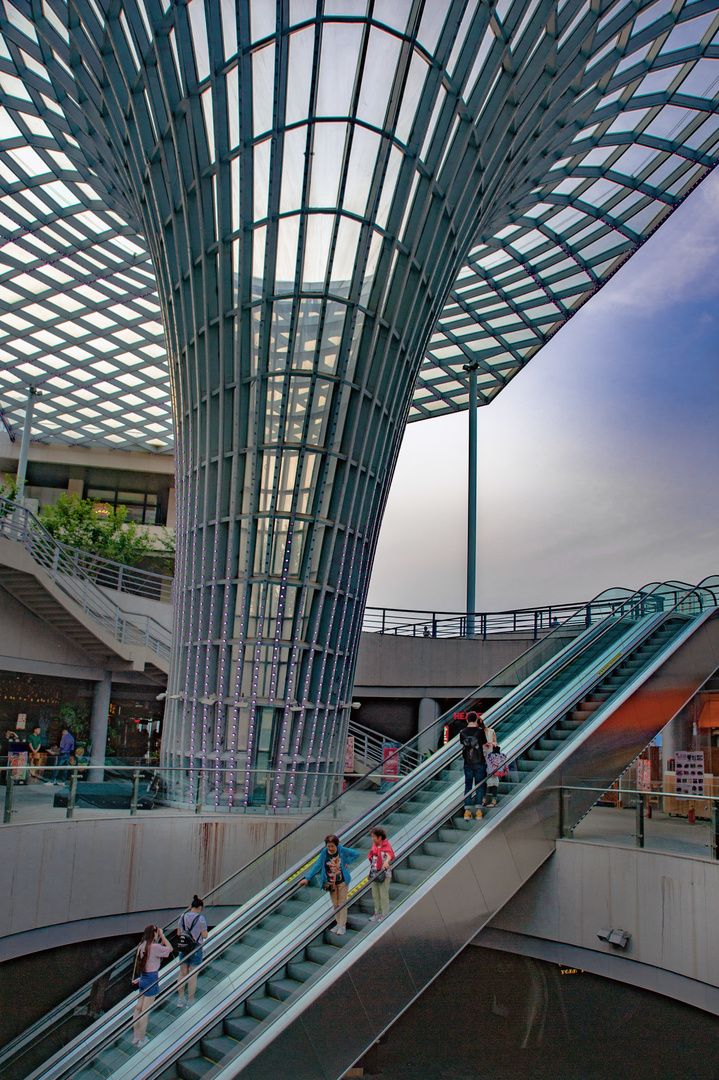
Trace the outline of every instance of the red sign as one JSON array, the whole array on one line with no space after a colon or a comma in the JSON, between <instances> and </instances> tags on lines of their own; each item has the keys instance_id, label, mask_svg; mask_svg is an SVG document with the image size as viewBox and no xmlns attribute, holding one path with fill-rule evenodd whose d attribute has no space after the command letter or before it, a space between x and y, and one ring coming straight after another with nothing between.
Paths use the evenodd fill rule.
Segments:
<instances>
[{"instance_id":1,"label":"red sign","mask_svg":"<svg viewBox=\"0 0 719 1080\"><path fill-rule=\"evenodd\" d=\"M350 773L354 772L354 736L348 736L347 740L345 760L345 772Z\"/></svg>"},{"instance_id":2,"label":"red sign","mask_svg":"<svg viewBox=\"0 0 719 1080\"><path fill-rule=\"evenodd\" d=\"M399 771L400 757L399 748L401 744L397 743L390 743L384 742L382 748L382 781L396 781L399 777Z\"/></svg>"},{"instance_id":3,"label":"red sign","mask_svg":"<svg viewBox=\"0 0 719 1080\"><path fill-rule=\"evenodd\" d=\"M467 717L467 714L463 712L456 712L452 715L454 720L459 720L466 721Z\"/></svg>"},{"instance_id":4,"label":"red sign","mask_svg":"<svg viewBox=\"0 0 719 1080\"><path fill-rule=\"evenodd\" d=\"M649 759L639 759L637 762L637 788L641 791L651 791L651 763Z\"/></svg>"}]
</instances>

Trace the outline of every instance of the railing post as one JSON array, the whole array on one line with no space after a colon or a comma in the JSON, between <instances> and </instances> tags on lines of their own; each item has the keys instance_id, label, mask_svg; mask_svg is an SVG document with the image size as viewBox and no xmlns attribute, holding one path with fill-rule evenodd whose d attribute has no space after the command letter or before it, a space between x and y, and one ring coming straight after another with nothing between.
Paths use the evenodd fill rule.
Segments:
<instances>
[{"instance_id":1,"label":"railing post","mask_svg":"<svg viewBox=\"0 0 719 1080\"><path fill-rule=\"evenodd\" d=\"M124 568L121 564L118 573L118 578L117 591L122 592L123 590L123 580Z\"/></svg>"},{"instance_id":2,"label":"railing post","mask_svg":"<svg viewBox=\"0 0 719 1080\"><path fill-rule=\"evenodd\" d=\"M382 625L381 632L383 635L385 631L386 615L386 610L384 607L382 610Z\"/></svg>"},{"instance_id":3,"label":"railing post","mask_svg":"<svg viewBox=\"0 0 719 1080\"><path fill-rule=\"evenodd\" d=\"M135 816L137 812L138 804L139 787L140 777L140 772L137 768L133 773L133 786L130 807L130 815Z\"/></svg>"},{"instance_id":4,"label":"railing post","mask_svg":"<svg viewBox=\"0 0 719 1080\"><path fill-rule=\"evenodd\" d=\"M717 800L713 800L711 806L710 844L711 848L711 855L714 860L719 859L719 804Z\"/></svg>"},{"instance_id":5,"label":"railing post","mask_svg":"<svg viewBox=\"0 0 719 1080\"><path fill-rule=\"evenodd\" d=\"M437 624L436 615L437 614L433 613L432 618L432 637L435 638L437 637Z\"/></svg>"},{"instance_id":6,"label":"railing post","mask_svg":"<svg viewBox=\"0 0 719 1080\"><path fill-rule=\"evenodd\" d=\"M76 801L77 792L78 772L77 768L75 768L71 771L70 780L70 784L66 815L69 820L73 817Z\"/></svg>"},{"instance_id":7,"label":"railing post","mask_svg":"<svg viewBox=\"0 0 719 1080\"><path fill-rule=\"evenodd\" d=\"M10 767L6 772L6 786L4 812L3 822L7 824L11 823L13 808L14 778L13 770Z\"/></svg>"},{"instance_id":8,"label":"railing post","mask_svg":"<svg viewBox=\"0 0 719 1080\"><path fill-rule=\"evenodd\" d=\"M636 801L636 823L635 832L636 846L643 849L645 845L645 797L644 793L638 793Z\"/></svg>"},{"instance_id":9,"label":"railing post","mask_svg":"<svg viewBox=\"0 0 719 1080\"><path fill-rule=\"evenodd\" d=\"M539 612L535 610L534 615L534 628L533 639L537 641L538 635L538 620Z\"/></svg>"}]
</instances>

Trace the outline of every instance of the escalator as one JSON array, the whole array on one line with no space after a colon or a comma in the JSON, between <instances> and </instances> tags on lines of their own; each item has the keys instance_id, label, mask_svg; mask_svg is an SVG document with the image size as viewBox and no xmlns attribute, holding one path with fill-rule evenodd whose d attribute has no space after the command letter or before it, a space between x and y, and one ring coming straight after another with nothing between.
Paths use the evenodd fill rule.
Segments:
<instances>
[{"instance_id":1,"label":"escalator","mask_svg":"<svg viewBox=\"0 0 719 1080\"><path fill-rule=\"evenodd\" d=\"M162 974L160 995L148 1018L149 1043L139 1049L131 1045L132 998L125 999L31 1073L32 1077L129 1080L229 1080L233 1077L340 1077L551 854L556 838L576 823L596 800L596 792L573 791L571 804L560 796L561 786L610 784L719 666L719 618L715 590L669 583L618 597L608 616L573 639L566 634L538 643L505 674L505 684L519 683L485 715L511 762L510 774L500 785L500 803L480 820L464 818L461 756L454 740L363 806L362 791L350 790L283 841L294 851L301 840L315 835L306 856L270 881L267 870L282 858L274 848L262 867L251 864L218 891L212 903L236 908L214 931L198 976L198 995L194 1007L179 1011L174 985L177 975L173 964ZM299 887L303 871L316 854L319 828L339 832L343 843L367 852L369 828L384 823L397 856L390 893L393 910L381 925L368 923L372 908L365 858L354 867L345 937L327 933L333 920L327 898L317 889ZM33 1059L19 1046L5 1075L28 1076L18 1066ZM353 802L358 816L340 831L331 825ZM481 688L463 706L481 698Z\"/></svg>"}]
</instances>

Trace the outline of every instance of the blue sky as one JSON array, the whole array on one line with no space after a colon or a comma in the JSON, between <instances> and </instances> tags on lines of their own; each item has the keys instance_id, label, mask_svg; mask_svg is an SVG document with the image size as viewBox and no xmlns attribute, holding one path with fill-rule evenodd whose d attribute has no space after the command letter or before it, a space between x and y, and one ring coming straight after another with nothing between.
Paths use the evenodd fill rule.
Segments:
<instances>
[{"instance_id":1,"label":"blue sky","mask_svg":"<svg viewBox=\"0 0 719 1080\"><path fill-rule=\"evenodd\" d=\"M479 410L479 471L478 610L489 610L586 599L613 585L636 587L658 578L694 581L719 570L719 171L705 180L606 287L583 308L489 406ZM370 589L370 605L460 610L464 605L466 542L467 413L413 424L407 429L383 526Z\"/></svg>"}]
</instances>

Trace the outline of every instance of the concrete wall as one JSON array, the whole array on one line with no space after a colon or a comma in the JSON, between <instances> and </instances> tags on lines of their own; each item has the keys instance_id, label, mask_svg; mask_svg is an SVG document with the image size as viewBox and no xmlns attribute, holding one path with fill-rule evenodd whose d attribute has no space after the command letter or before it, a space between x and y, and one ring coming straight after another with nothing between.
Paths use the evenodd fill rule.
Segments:
<instances>
[{"instance_id":1,"label":"concrete wall","mask_svg":"<svg viewBox=\"0 0 719 1080\"><path fill-rule=\"evenodd\" d=\"M659 992L719 1015L719 919L719 861L578 841L558 841L555 853L475 940L476 944L523 953L580 968ZM626 950L599 941L597 932L606 928L620 928L632 934Z\"/></svg>"},{"instance_id":2,"label":"concrete wall","mask_svg":"<svg viewBox=\"0 0 719 1080\"><path fill-rule=\"evenodd\" d=\"M77 668L76 678L101 678L101 672L87 654L8 594L5 590L0 588L0 669L14 671L28 670L27 664L43 665L42 670L36 666L31 669L43 674L61 673L58 668L63 665ZM89 667L93 673L84 672Z\"/></svg>"},{"instance_id":3,"label":"concrete wall","mask_svg":"<svg viewBox=\"0 0 719 1080\"><path fill-rule=\"evenodd\" d=\"M119 917L139 912L168 910L185 907L194 893L205 894L301 824L297 816L226 815L210 818L186 814L154 816L150 813L135 818L97 819L0 826L0 959L107 933L129 932ZM342 823L319 817L305 827L295 841L289 841L273 861L266 864L270 881ZM100 929L93 930L86 920L96 920Z\"/></svg>"},{"instance_id":4,"label":"concrete wall","mask_svg":"<svg viewBox=\"0 0 719 1080\"><path fill-rule=\"evenodd\" d=\"M354 693L356 697L373 692L388 696L435 697L464 696L486 681L527 650L534 643L529 635L505 635L484 641L454 638L438 639L362 633L361 637Z\"/></svg>"}]
</instances>

